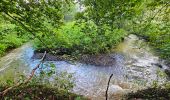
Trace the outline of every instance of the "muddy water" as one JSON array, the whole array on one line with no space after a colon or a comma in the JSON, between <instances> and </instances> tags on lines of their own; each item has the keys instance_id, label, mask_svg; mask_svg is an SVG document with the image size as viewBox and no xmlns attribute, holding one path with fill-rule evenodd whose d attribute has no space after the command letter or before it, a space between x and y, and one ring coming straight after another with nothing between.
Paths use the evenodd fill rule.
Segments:
<instances>
[{"instance_id":1,"label":"muddy water","mask_svg":"<svg viewBox=\"0 0 170 100\"><path fill-rule=\"evenodd\" d=\"M161 62L159 58L152 53L152 51L143 40L137 39L139 38L134 35L129 35L124 41L117 46L110 55L115 58L116 62L113 66L104 66L106 67L90 65L79 63L71 63L63 61L57 61L53 62L56 66L57 67L57 71L66 71L70 73L74 73L73 76L75 79L75 85L72 92L83 95L90 98L94 100L104 100L105 98L105 92L107 84L108 79L111 74L113 74L113 79L112 77L109 89L109 98L112 100L112 99L117 100L121 99L123 94L129 91L136 90L140 88L143 88L151 85L151 84L155 79L160 84L166 81L167 81L165 75L164 77L163 69L167 67ZM34 50L33 49L30 42L21 47L14 50L7 55L1 58L0 61L0 81L1 83L5 81L5 80L12 79L17 76L22 74L27 75L30 71L38 62L38 60L32 59L31 58L33 55ZM159 68L159 67L163 67L163 68Z\"/></svg>"}]
</instances>

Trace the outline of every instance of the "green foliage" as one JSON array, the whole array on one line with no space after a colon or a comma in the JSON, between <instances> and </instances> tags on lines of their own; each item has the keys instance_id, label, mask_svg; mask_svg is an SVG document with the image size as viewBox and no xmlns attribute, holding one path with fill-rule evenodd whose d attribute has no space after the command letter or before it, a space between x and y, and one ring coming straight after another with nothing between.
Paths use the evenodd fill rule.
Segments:
<instances>
[{"instance_id":1,"label":"green foliage","mask_svg":"<svg viewBox=\"0 0 170 100\"><path fill-rule=\"evenodd\" d=\"M12 99L18 100L22 99L23 100L88 100L82 96L74 94L75 93L70 93L69 91L69 93L59 90L56 88L49 87L45 85L41 85L35 84L33 85L29 84L27 85L26 85L19 87L14 88L10 91L4 96L2 97L0 94L0 98L3 100L14 100ZM4 90L7 87L3 86L0 86L0 91ZM78 98L80 99L75 99Z\"/></svg>"},{"instance_id":2,"label":"green foliage","mask_svg":"<svg viewBox=\"0 0 170 100\"><path fill-rule=\"evenodd\" d=\"M76 14L76 21L63 24L64 21L69 21L73 19L73 13L75 13L75 6L73 0L20 0L0 0L0 12L3 17L4 18L0 18L0 57L7 51L13 48L15 48L21 45L28 40L28 32L36 38L34 42L36 49L52 49L54 53L63 52L67 54L75 55L82 54L94 54L105 53L109 52L112 48L122 41L125 36L130 33L134 33L140 36L146 37L148 41L163 58L170 59L170 37L169 28L170 24L169 17L169 2L166 0L100 0L83 0L82 3L85 7L85 10ZM63 73L57 73L58 77L53 78L58 83L50 84L49 78L56 74L55 70L55 66L52 64L45 64L31 82L30 84L35 85L34 83L47 84L51 87L54 87L67 93L74 85L70 78L73 76L65 72ZM155 89L158 86L157 81L153 81L153 85ZM17 81L22 82L25 77L21 76ZM156 95L152 94L145 94L150 98ZM9 80L7 82L8 85L15 83ZM158 74L163 77L164 75L159 72ZM155 93L154 89L150 89ZM164 95L168 95L166 91ZM76 99L78 100L81 98L77 97ZM7 19L11 22L6 22ZM73 11L68 13L69 10ZM161 93L159 94L155 94L159 96Z\"/></svg>"},{"instance_id":3,"label":"green foliage","mask_svg":"<svg viewBox=\"0 0 170 100\"><path fill-rule=\"evenodd\" d=\"M133 0L129 1L123 0L103 0L105 1L97 0L85 0L81 3L87 8L82 12L77 13L76 18L77 19L82 19L87 20L85 21L92 20L97 26L98 27L103 27L103 25L107 25L111 27L112 29L117 28L122 28L130 33L134 33L135 34L143 37L148 40L155 49L157 53L159 53L163 58L170 59L170 45L169 22L169 10L169 2L166 0Z\"/></svg>"},{"instance_id":4,"label":"green foliage","mask_svg":"<svg viewBox=\"0 0 170 100\"><path fill-rule=\"evenodd\" d=\"M28 32L26 32L19 27L17 27L17 26L13 24L8 21L4 21L6 20L1 17L3 16L0 16L0 56L3 56L7 51L22 45L24 43L28 41L29 37L30 36L26 33Z\"/></svg>"},{"instance_id":5,"label":"green foliage","mask_svg":"<svg viewBox=\"0 0 170 100\"><path fill-rule=\"evenodd\" d=\"M15 48L21 45L22 43L22 39L17 37L17 35L15 34L8 34L8 36L7 34L1 42L5 44L10 48Z\"/></svg>"},{"instance_id":6,"label":"green foliage","mask_svg":"<svg viewBox=\"0 0 170 100\"><path fill-rule=\"evenodd\" d=\"M16 87L9 91L8 92L4 97L4 98L9 99L30 99L35 99L35 97L41 99L51 100L52 98L52 97L58 100L68 100L68 98L71 100L76 100L74 99L78 98L81 100L87 100L81 96L71 93L70 92L74 85L73 82L74 80L72 74L70 74L66 72L60 72L56 71L56 67L53 63L49 62L50 63L46 63L42 64L38 70L36 70L36 73L32 79L32 80L29 81L28 84L23 84L20 86ZM8 87L10 86L14 86L17 83L23 83L28 78L24 75L20 75L20 77L14 77L16 78L12 81L13 80L8 80L4 83L0 83L0 91L2 91ZM0 98L2 98L1 96L0 94ZM21 90L22 92L22 93L20 92Z\"/></svg>"},{"instance_id":7,"label":"green foliage","mask_svg":"<svg viewBox=\"0 0 170 100\"><path fill-rule=\"evenodd\" d=\"M45 86L56 88L57 90L64 91L66 93L67 93L73 88L74 84L73 82L74 82L73 74L65 72L58 72L58 70L57 70L55 65L53 63L49 62L42 64L39 70L38 70L36 75L34 75L34 76L30 83L28 84L36 85L34 84L47 85Z\"/></svg>"},{"instance_id":8,"label":"green foliage","mask_svg":"<svg viewBox=\"0 0 170 100\"><path fill-rule=\"evenodd\" d=\"M169 14L170 9L168 1L160 0L160 1L156 3L153 1L148 2L148 3L145 9L144 8L144 13L140 15L140 16L135 19L133 24L130 25L133 26L133 33L135 33L140 36L145 37L147 40L155 50L157 54L159 54L162 58L169 59L170 59L170 28L169 30L170 22L170 17L169 19L170 14L170 12Z\"/></svg>"},{"instance_id":9,"label":"green foliage","mask_svg":"<svg viewBox=\"0 0 170 100\"><path fill-rule=\"evenodd\" d=\"M83 3L86 8L84 12L82 12L83 14L84 15L78 14L78 16L83 18L84 19L89 20L89 19L94 21L96 25L100 25L105 24L109 25L111 27L116 26L118 28L123 28L126 20L129 20L135 17L141 13L141 5L144 0L129 0L131 1L125 0L102 0L104 1L98 0L84 0Z\"/></svg>"},{"instance_id":10,"label":"green foliage","mask_svg":"<svg viewBox=\"0 0 170 100\"><path fill-rule=\"evenodd\" d=\"M76 15L77 7L75 3L70 3L69 6L69 8L65 10L64 11L64 21L66 22L70 22L74 20L75 18L74 17L75 13Z\"/></svg>"},{"instance_id":11,"label":"green foliage","mask_svg":"<svg viewBox=\"0 0 170 100\"><path fill-rule=\"evenodd\" d=\"M147 100L169 100L170 98L170 93L169 95L170 91L170 88L166 88L158 87L156 88L149 88L141 90L139 90L136 92L128 93L126 96L126 100L140 99Z\"/></svg>"},{"instance_id":12,"label":"green foliage","mask_svg":"<svg viewBox=\"0 0 170 100\"><path fill-rule=\"evenodd\" d=\"M0 44L0 56L2 56L6 50L7 48L8 47L4 44Z\"/></svg>"},{"instance_id":13,"label":"green foliage","mask_svg":"<svg viewBox=\"0 0 170 100\"><path fill-rule=\"evenodd\" d=\"M37 97L41 98L42 96L49 97L52 95L55 97L65 98L65 96L68 98L67 96L69 95L73 95L71 92L70 94L70 89L71 91L74 85L73 83L74 81L73 74L72 74L65 72L59 72L56 70L56 66L52 63L51 62L47 62L47 63L42 64L38 70L36 70L36 73L33 77L28 83L29 84L22 84L22 85L15 88L9 91L5 97L14 98L19 98L19 91L26 91L22 93L22 98L26 98L28 97L29 99L34 98L35 94ZM1 91L8 87L13 86L17 83L21 83L26 82L24 81L28 79L26 78L29 78L24 75L20 75L19 77L14 77L14 79L12 80L6 80L6 82L2 83L0 83L0 91ZM78 96L76 95L74 93L75 99ZM82 98L83 97L79 96L78 97ZM32 95L33 93L34 95ZM0 97L1 99L1 95ZM61 100L63 100L62 98ZM12 94L14 95L11 95Z\"/></svg>"},{"instance_id":14,"label":"green foliage","mask_svg":"<svg viewBox=\"0 0 170 100\"><path fill-rule=\"evenodd\" d=\"M51 35L53 35L53 33L52 29L54 28L61 27L59 26L63 23L64 13L69 10L69 5L71 5L72 1L72 0L50 0L46 1L42 0L37 1L31 0L27 1L23 0L11 1L1 0L0 3L0 11L2 15L10 21L21 27L29 33L38 39L42 42L41 39L44 36L48 37ZM44 46L44 43L43 44Z\"/></svg>"},{"instance_id":15,"label":"green foliage","mask_svg":"<svg viewBox=\"0 0 170 100\"><path fill-rule=\"evenodd\" d=\"M99 28L97 26L94 22L90 21L86 22L74 22L68 23L60 28L61 29L56 30L56 33L54 37L52 35L52 40L44 39L48 45L49 48L66 48L70 50L71 52L71 54L93 54L104 53L109 52L109 51L114 45L118 44L121 40L126 34L126 33L123 29L119 29L115 28L116 29L111 29L109 26L105 25ZM36 48L40 49L44 47L41 47L40 42L39 44L37 40L36 42Z\"/></svg>"}]
</instances>

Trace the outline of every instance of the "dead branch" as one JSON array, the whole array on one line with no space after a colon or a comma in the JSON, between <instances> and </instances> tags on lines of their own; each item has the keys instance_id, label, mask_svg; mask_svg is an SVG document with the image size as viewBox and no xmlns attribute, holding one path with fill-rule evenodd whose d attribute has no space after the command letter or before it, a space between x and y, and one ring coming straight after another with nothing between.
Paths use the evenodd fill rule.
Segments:
<instances>
[{"instance_id":1,"label":"dead branch","mask_svg":"<svg viewBox=\"0 0 170 100\"><path fill-rule=\"evenodd\" d=\"M33 77L35 73L35 72L40 66L43 62L45 58L46 54L46 52L45 50L43 57L41 58L40 63L36 65L36 66L31 72L28 78L22 83L18 83L13 86L10 87L1 92L0 91L0 95L4 96L7 92L16 87L18 87L24 84L27 84Z\"/></svg>"},{"instance_id":2,"label":"dead branch","mask_svg":"<svg viewBox=\"0 0 170 100\"><path fill-rule=\"evenodd\" d=\"M108 100L108 92L110 81L113 75L114 74L111 74L108 81L106 92L105 97L106 95L106 100Z\"/></svg>"}]
</instances>

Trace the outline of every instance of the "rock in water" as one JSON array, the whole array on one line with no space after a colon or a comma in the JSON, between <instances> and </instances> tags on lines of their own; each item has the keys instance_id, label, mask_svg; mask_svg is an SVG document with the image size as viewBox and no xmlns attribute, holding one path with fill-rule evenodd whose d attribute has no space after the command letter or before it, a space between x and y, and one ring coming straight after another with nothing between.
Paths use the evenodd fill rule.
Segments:
<instances>
[{"instance_id":1,"label":"rock in water","mask_svg":"<svg viewBox=\"0 0 170 100\"><path fill-rule=\"evenodd\" d=\"M110 85L109 88L108 93L110 94L114 94L118 92L123 92L123 90L120 86L116 85Z\"/></svg>"}]
</instances>

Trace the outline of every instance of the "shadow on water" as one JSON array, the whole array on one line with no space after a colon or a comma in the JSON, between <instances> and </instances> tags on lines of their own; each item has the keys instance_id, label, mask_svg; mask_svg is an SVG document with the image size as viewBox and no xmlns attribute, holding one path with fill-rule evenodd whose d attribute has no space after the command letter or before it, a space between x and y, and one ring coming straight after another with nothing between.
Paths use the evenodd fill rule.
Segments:
<instances>
[{"instance_id":1,"label":"shadow on water","mask_svg":"<svg viewBox=\"0 0 170 100\"><path fill-rule=\"evenodd\" d=\"M99 67L94 65L89 65L76 62L75 63L71 63L64 61L52 61L56 66L57 67L57 71L66 71L69 73L74 73L73 76L75 78L75 82L76 86L73 88L73 92L79 94L86 96L95 100L103 100L105 97L105 92L107 84L108 79L111 74L113 74L113 78L111 80L109 91L109 98L112 99L120 99L124 93L125 93L132 90L136 90L143 87L150 86L153 80L157 80L158 82L162 83L167 80L166 79L165 77L159 77L158 72L159 69L159 72L164 71L156 65L160 63L163 68L167 67L162 63L158 57L153 54L149 47L143 40L139 40L135 35L129 35L124 41L118 45L116 49L113 49L113 52L117 52L111 55L116 59L116 63L112 66ZM33 56L34 50L31 45L31 43L27 43L21 47L16 49L12 51L7 55L1 58L0 59L0 81L2 82L9 79L13 79L21 74L28 75L32 68L37 64L39 60L33 59L30 58Z\"/></svg>"}]
</instances>

